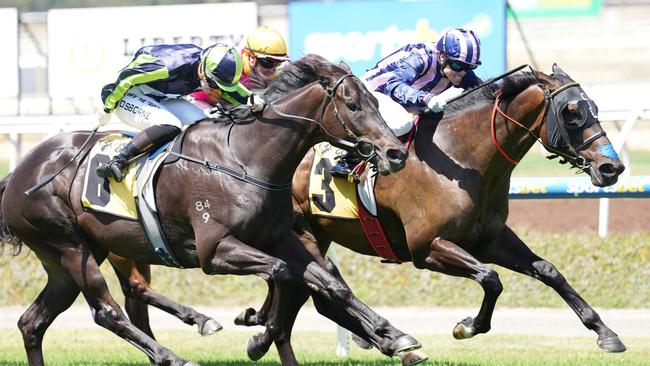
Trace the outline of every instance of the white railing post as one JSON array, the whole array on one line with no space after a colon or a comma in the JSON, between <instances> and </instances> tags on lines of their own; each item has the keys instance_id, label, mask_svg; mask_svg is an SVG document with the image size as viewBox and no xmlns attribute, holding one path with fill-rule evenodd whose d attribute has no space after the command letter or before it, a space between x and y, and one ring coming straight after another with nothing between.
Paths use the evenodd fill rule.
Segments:
<instances>
[{"instance_id":1,"label":"white railing post","mask_svg":"<svg viewBox=\"0 0 650 366\"><path fill-rule=\"evenodd\" d=\"M349 355L350 351L350 332L346 329L340 326L337 326L337 336L336 355L340 357L344 357ZM341 268L339 266L334 244L332 243L327 251L326 255L332 262L337 268Z\"/></svg>"},{"instance_id":2,"label":"white railing post","mask_svg":"<svg viewBox=\"0 0 650 366\"><path fill-rule=\"evenodd\" d=\"M613 144L614 149L619 156L625 148L626 141L632 129L642 114L642 110L636 109L629 112L622 129L619 131ZM609 209L609 198L599 198L599 218L598 235L601 237L606 237L608 233ZM625 176L630 176L629 161L629 157L625 153L625 163L628 168L624 173Z\"/></svg>"}]
</instances>

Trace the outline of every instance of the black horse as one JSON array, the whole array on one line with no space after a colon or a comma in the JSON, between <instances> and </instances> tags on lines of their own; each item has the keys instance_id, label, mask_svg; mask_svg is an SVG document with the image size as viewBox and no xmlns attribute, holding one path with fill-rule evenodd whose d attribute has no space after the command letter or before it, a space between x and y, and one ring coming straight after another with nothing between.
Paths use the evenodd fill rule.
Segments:
<instances>
[{"instance_id":1,"label":"black horse","mask_svg":"<svg viewBox=\"0 0 650 366\"><path fill-rule=\"evenodd\" d=\"M366 334L383 353L390 355L420 347L418 342L396 329L356 299L345 283L325 270L323 259L308 252L292 232L292 208L290 184L296 168L311 145L326 140L349 150L355 149L376 160L382 175L402 169L408 152L392 134L379 114L376 101L358 79L345 70L317 56L311 55L288 66L263 94L271 104L264 112L232 124L209 120L191 126L184 137L182 152L186 157L164 166L157 178L155 192L161 224L172 249L186 267L199 267L207 274L256 274L273 285L272 300L265 323L266 331L249 340L248 354L253 360L262 357L274 341L280 349L289 339L277 339L286 324L286 289L298 283L311 291L316 303L339 309L328 316L356 333ZM73 158L89 136L89 132L73 132L52 137L39 145L27 155L13 172L0 183L2 214L0 218L2 239L12 239L15 245L26 244L39 258L48 276L46 287L18 321L30 366L43 365L42 340L45 332L56 316L67 309L81 291L90 307L95 321L143 351L154 365L184 365L192 363L182 359L131 324L109 292L98 266L110 252L140 263L163 264L162 260L150 249L140 223L81 208L80 198L87 162L83 159L70 165L46 187L28 196L23 193ZM216 164L196 164L199 160L245 169L233 175L211 169ZM292 353L282 364L294 364ZM210 203L198 212L197 202Z\"/></svg>"}]
</instances>

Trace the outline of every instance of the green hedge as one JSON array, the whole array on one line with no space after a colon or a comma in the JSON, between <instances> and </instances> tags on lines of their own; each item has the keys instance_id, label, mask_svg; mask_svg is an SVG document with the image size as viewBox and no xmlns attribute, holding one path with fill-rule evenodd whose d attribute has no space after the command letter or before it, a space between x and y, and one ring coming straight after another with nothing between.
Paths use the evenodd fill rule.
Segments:
<instances>
[{"instance_id":1,"label":"green hedge","mask_svg":"<svg viewBox=\"0 0 650 366\"><path fill-rule=\"evenodd\" d=\"M602 239L594 235L572 235L539 233L519 229L518 233L534 252L553 263L575 289L593 306L611 308L633 308L648 307L650 298L650 234L640 233L625 235L615 234ZM416 269L409 263L399 265L381 264L378 259L355 254L341 247L336 247L342 273L358 297L370 305L403 306L442 306L479 307L483 294L479 285L471 280ZM153 271L153 288L173 299L187 304L221 306L260 306L267 290L265 283L255 276L206 276L199 270L183 270L155 267ZM46 277L36 257L26 250L17 257L11 257L6 251L0 258L0 306L30 303L45 285ZM566 305L555 292L538 281L495 266L505 288L497 305L511 307L529 306L538 307L561 307ZM122 297L110 265L104 264L102 268L114 296L121 302Z\"/></svg>"}]
</instances>

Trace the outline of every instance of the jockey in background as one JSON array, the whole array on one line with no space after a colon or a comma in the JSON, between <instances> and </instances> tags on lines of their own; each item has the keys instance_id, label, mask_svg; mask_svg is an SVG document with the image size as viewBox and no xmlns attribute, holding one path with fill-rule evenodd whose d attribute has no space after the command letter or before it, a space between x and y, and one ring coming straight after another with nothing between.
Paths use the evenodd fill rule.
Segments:
<instances>
[{"instance_id":1,"label":"jockey in background","mask_svg":"<svg viewBox=\"0 0 650 366\"><path fill-rule=\"evenodd\" d=\"M101 95L104 104L99 116L99 124L104 125L108 122L113 111L125 124L142 130L126 145L124 149L107 164L97 167L97 174L103 178L112 177L118 182L123 179L124 172L130 159L142 153L157 148L170 141L182 130L182 120L163 105L163 101L183 96L198 90L202 90L209 94L217 94L227 99L232 104L236 105L250 103L254 113L264 108L263 100L253 94L239 82L242 74L243 64L240 54L232 47L224 44L216 44L204 49L192 44L180 44L178 45L156 45L143 47L136 52L131 63L121 70L116 81L103 87Z\"/></svg>"},{"instance_id":2,"label":"jockey in background","mask_svg":"<svg viewBox=\"0 0 650 366\"><path fill-rule=\"evenodd\" d=\"M240 83L250 90L260 89L264 89L272 79L276 76L277 70L283 62L289 60L286 42L280 33L274 29L266 26L263 26L258 28L247 37L244 46L241 51L241 55L243 62L243 68ZM199 91L191 94L189 99L203 109L212 107L222 100L229 103L228 98L222 98L218 95L209 95L203 91Z\"/></svg>"},{"instance_id":3,"label":"jockey in background","mask_svg":"<svg viewBox=\"0 0 650 366\"><path fill-rule=\"evenodd\" d=\"M427 42L407 44L378 62L375 66L367 71L363 78L366 86L378 100L380 113L397 137L407 134L413 126L413 116L409 113L418 114L429 112L439 113L445 110L447 100L466 90L477 86L484 82L472 71L480 65L480 41L473 31L459 28L453 28L444 32L443 36L435 44ZM330 170L333 175L346 177L352 172L352 168L360 162L360 158L351 153L340 157L339 162Z\"/></svg>"}]
</instances>

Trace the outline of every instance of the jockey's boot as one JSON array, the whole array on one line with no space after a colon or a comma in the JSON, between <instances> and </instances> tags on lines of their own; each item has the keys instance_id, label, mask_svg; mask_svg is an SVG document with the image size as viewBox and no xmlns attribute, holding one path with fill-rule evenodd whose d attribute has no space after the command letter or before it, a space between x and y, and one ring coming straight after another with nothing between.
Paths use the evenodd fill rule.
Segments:
<instances>
[{"instance_id":1,"label":"jockey's boot","mask_svg":"<svg viewBox=\"0 0 650 366\"><path fill-rule=\"evenodd\" d=\"M130 159L141 154L153 149L157 148L170 141L180 132L180 128L172 125L161 124L151 126L139 132L133 138L114 158L105 165L98 166L96 172L99 177L104 178L113 177L116 182L120 182L123 180L125 171L128 166Z\"/></svg>"},{"instance_id":2,"label":"jockey's boot","mask_svg":"<svg viewBox=\"0 0 650 366\"><path fill-rule=\"evenodd\" d=\"M361 158L357 155L349 152L339 157L337 164L331 167L330 172L333 176L336 176L346 178L351 174L353 169L357 165L361 162Z\"/></svg>"}]
</instances>

